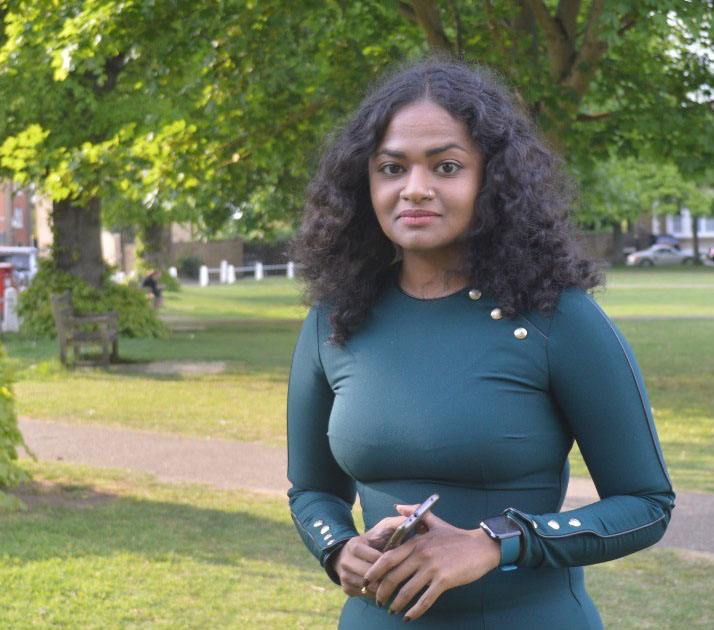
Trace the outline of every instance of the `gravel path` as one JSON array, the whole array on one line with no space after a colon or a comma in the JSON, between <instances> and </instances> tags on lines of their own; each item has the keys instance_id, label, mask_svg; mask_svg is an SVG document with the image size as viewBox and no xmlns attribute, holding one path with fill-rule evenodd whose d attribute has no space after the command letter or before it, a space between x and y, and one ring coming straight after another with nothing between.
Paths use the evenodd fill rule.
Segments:
<instances>
[{"instance_id":1,"label":"gravel path","mask_svg":"<svg viewBox=\"0 0 714 630\"><path fill-rule=\"evenodd\" d=\"M151 473L161 480L174 483L187 482L202 483L225 489L243 487L275 492L284 495L289 486L286 476L287 459L285 449L230 440L197 438L129 429L90 425L69 424L20 418L19 425L26 442L39 460L76 462L96 466L129 469ZM672 522L659 545L714 554L714 494L679 492ZM598 500L595 489L590 479L572 478L563 509L570 509Z\"/></svg>"}]
</instances>

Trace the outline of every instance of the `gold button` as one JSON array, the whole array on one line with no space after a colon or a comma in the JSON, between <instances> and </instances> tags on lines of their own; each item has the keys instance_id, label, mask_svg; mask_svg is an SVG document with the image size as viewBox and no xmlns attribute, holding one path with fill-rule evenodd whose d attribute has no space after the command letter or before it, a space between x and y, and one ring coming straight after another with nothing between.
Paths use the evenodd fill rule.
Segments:
<instances>
[{"instance_id":1,"label":"gold button","mask_svg":"<svg viewBox=\"0 0 714 630\"><path fill-rule=\"evenodd\" d=\"M328 530L329 532L329 526L325 525L320 530L320 534L325 534Z\"/></svg>"},{"instance_id":2,"label":"gold button","mask_svg":"<svg viewBox=\"0 0 714 630\"><path fill-rule=\"evenodd\" d=\"M329 546L333 545L336 542L334 541L336 540L332 539L328 541L327 544Z\"/></svg>"},{"instance_id":3,"label":"gold button","mask_svg":"<svg viewBox=\"0 0 714 630\"><path fill-rule=\"evenodd\" d=\"M496 308L491 311L491 318L495 320L498 320L502 318L502 312L500 308Z\"/></svg>"},{"instance_id":4,"label":"gold button","mask_svg":"<svg viewBox=\"0 0 714 630\"><path fill-rule=\"evenodd\" d=\"M328 533L322 538L326 541L332 538L332 534L330 533Z\"/></svg>"},{"instance_id":5,"label":"gold button","mask_svg":"<svg viewBox=\"0 0 714 630\"><path fill-rule=\"evenodd\" d=\"M470 299L474 300L478 300L481 298L482 294L481 290L476 289L472 289L469 291L469 295Z\"/></svg>"},{"instance_id":6,"label":"gold button","mask_svg":"<svg viewBox=\"0 0 714 630\"><path fill-rule=\"evenodd\" d=\"M323 521L322 520L318 520L313 523L313 527L317 528L323 525Z\"/></svg>"},{"instance_id":7,"label":"gold button","mask_svg":"<svg viewBox=\"0 0 714 630\"><path fill-rule=\"evenodd\" d=\"M578 527L581 526L581 522L577 519L575 518L571 518L568 522L568 524L574 527Z\"/></svg>"},{"instance_id":8,"label":"gold button","mask_svg":"<svg viewBox=\"0 0 714 630\"><path fill-rule=\"evenodd\" d=\"M557 530L561 527L560 526L558 522L554 520L551 520L546 524L553 529Z\"/></svg>"},{"instance_id":9,"label":"gold button","mask_svg":"<svg viewBox=\"0 0 714 630\"><path fill-rule=\"evenodd\" d=\"M521 340L526 338L527 334L528 334L526 329L521 327L514 330L514 335L517 339Z\"/></svg>"}]
</instances>

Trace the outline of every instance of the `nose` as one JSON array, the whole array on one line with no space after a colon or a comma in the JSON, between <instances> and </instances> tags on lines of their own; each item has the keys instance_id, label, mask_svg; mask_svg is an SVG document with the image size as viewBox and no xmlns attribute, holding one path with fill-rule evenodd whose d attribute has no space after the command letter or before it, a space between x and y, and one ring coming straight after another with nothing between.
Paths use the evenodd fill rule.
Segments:
<instances>
[{"instance_id":1,"label":"nose","mask_svg":"<svg viewBox=\"0 0 714 630\"><path fill-rule=\"evenodd\" d=\"M422 201L434 198L434 193L429 187L429 180L428 173L425 169L417 168L413 168L410 173L400 194L400 199L414 203L418 203Z\"/></svg>"}]
</instances>

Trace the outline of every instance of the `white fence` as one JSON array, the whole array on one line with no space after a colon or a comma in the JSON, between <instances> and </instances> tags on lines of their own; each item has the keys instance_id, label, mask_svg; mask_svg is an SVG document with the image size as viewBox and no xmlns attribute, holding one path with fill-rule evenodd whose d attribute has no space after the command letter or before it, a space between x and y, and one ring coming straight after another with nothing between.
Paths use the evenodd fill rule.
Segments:
<instances>
[{"instance_id":1,"label":"white fence","mask_svg":"<svg viewBox=\"0 0 714 630\"><path fill-rule=\"evenodd\" d=\"M224 259L219 267L215 268L209 268L205 265L200 267L199 274L199 285L203 287L210 285L211 276L218 276L218 282L221 284L232 284L236 282L236 273L248 273L254 276L255 280L260 280L264 279L266 271L276 271L285 270L285 274L287 278L294 278L296 266L292 261L285 264L279 264L265 265L261 262L257 262L252 266L246 266L236 267L227 263Z\"/></svg>"}]
</instances>

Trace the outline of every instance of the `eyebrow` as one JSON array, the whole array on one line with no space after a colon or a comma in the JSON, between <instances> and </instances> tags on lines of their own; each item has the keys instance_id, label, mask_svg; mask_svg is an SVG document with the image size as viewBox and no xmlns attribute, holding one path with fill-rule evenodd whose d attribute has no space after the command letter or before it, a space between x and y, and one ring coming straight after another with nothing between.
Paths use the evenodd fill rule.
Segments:
<instances>
[{"instance_id":1,"label":"eyebrow","mask_svg":"<svg viewBox=\"0 0 714 630\"><path fill-rule=\"evenodd\" d=\"M429 149L424 154L429 157L446 151L450 149L455 148L467 153L468 151L457 143L453 142L445 145ZM406 155L405 153L384 148L375 154L375 157L382 154L399 159L405 159Z\"/></svg>"}]
</instances>

